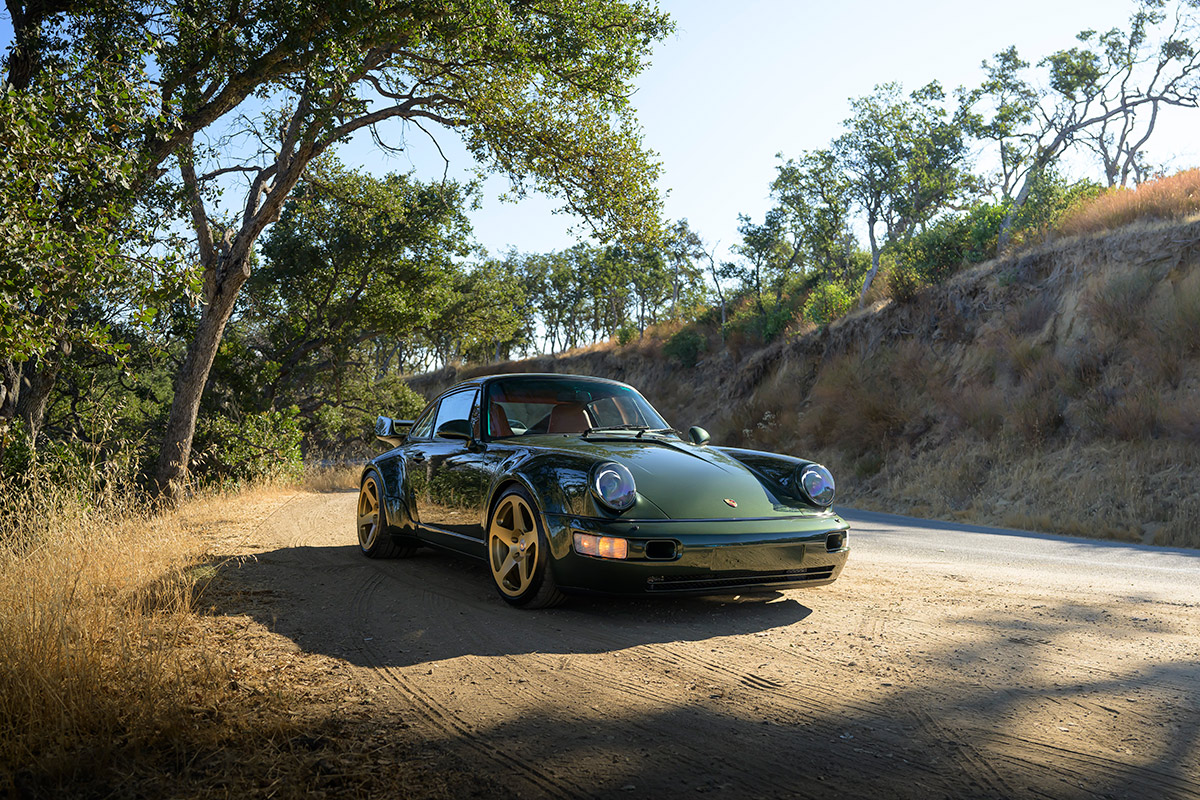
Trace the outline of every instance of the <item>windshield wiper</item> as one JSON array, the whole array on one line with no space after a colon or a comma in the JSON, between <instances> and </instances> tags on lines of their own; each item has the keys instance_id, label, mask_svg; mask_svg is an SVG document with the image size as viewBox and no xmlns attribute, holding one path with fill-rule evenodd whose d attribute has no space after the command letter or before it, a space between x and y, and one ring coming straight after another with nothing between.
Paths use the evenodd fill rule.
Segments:
<instances>
[{"instance_id":1,"label":"windshield wiper","mask_svg":"<svg viewBox=\"0 0 1200 800\"><path fill-rule=\"evenodd\" d=\"M637 431L636 438L640 438L647 433L661 434L666 433L673 433L682 438L682 434L672 428L656 428L646 425L623 424L625 425L619 425L590 427L582 434L585 437L592 433L614 431Z\"/></svg>"}]
</instances>

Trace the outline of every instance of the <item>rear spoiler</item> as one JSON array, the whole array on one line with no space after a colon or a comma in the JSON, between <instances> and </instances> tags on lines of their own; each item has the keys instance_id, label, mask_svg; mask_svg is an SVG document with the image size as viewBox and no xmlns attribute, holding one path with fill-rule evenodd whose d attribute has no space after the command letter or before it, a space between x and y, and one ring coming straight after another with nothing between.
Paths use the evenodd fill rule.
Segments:
<instances>
[{"instance_id":1,"label":"rear spoiler","mask_svg":"<svg viewBox=\"0 0 1200 800\"><path fill-rule=\"evenodd\" d=\"M414 424L414 420L395 419L387 416L378 416L375 425L375 435L377 439L394 446L400 445L405 439L407 434L398 432L398 428L410 428Z\"/></svg>"}]
</instances>

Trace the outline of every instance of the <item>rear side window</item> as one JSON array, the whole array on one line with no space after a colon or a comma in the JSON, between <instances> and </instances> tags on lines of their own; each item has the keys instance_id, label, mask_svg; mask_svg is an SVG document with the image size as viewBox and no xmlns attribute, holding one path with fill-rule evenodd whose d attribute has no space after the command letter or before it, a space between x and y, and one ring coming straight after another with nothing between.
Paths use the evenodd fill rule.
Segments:
<instances>
[{"instance_id":1,"label":"rear side window","mask_svg":"<svg viewBox=\"0 0 1200 800\"><path fill-rule=\"evenodd\" d=\"M443 398L436 414L436 422L432 428L436 433L446 422L456 420L469 421L478 390L473 389L455 393Z\"/></svg>"}]
</instances>

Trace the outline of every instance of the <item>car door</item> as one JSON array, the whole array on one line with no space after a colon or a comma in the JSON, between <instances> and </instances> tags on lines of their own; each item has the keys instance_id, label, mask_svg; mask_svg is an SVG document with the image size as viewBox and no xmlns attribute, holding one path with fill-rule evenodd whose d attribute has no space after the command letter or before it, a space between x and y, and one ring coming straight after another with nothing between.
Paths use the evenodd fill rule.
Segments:
<instances>
[{"instance_id":1,"label":"car door","mask_svg":"<svg viewBox=\"0 0 1200 800\"><path fill-rule=\"evenodd\" d=\"M478 438L478 388L471 388L444 396L436 412L432 437L422 445L420 452L424 461L413 466L424 471L426 478L418 505L421 523L420 535L428 542L483 557L483 511L492 471L487 458L486 447Z\"/></svg>"}]
</instances>

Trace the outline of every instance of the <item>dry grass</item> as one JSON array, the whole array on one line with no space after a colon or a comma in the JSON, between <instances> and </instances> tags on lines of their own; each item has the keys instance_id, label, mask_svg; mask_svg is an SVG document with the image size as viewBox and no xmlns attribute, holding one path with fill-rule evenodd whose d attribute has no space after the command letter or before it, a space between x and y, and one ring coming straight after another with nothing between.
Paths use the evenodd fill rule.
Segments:
<instances>
[{"instance_id":1,"label":"dry grass","mask_svg":"<svg viewBox=\"0 0 1200 800\"><path fill-rule=\"evenodd\" d=\"M1144 183L1134 189L1116 189L1110 190L1072 210L1061 219L1057 226L1058 233L1067 236L1105 232L1140 221L1167 221L1184 219L1200 212L1200 169L1192 169L1175 175Z\"/></svg>"},{"instance_id":2,"label":"dry grass","mask_svg":"<svg viewBox=\"0 0 1200 800\"><path fill-rule=\"evenodd\" d=\"M1096 325L1108 330L1120 338L1132 336L1143 323L1143 313L1156 283L1154 276L1145 271L1136 270L1131 272L1116 275L1085 298L1085 308Z\"/></svg>"},{"instance_id":3,"label":"dry grass","mask_svg":"<svg viewBox=\"0 0 1200 800\"><path fill-rule=\"evenodd\" d=\"M1200 547L1200 456L1195 447L1161 440L1150 448L1139 442L1070 444L1051 450L1032 448L1014 438L1002 437L990 441L955 439L936 449L891 452L878 473L868 478L853 478L853 465L836 449L811 454L842 477L838 488L845 505L945 519L959 519L1043 532L1183 547Z\"/></svg>"},{"instance_id":4,"label":"dry grass","mask_svg":"<svg viewBox=\"0 0 1200 800\"><path fill-rule=\"evenodd\" d=\"M336 795L401 797L509 796L505 791L428 751L404 731L408 723L392 714L362 715L355 689L346 682L344 662L300 650L235 608L239 594L229 589L211 553L248 553L257 524L297 494L297 486L278 483L195 497L175 509L159 514L131 500L98 509L67 493L48 491L31 505L6 507L0 551L0 764L0 797L249 797L300 798ZM312 473L308 479L317 491L343 489L353 470L345 468Z\"/></svg>"},{"instance_id":5,"label":"dry grass","mask_svg":"<svg viewBox=\"0 0 1200 800\"><path fill-rule=\"evenodd\" d=\"M333 492L351 490L358 490L363 468L361 462L331 466L306 467L300 479L300 485L303 490L314 492Z\"/></svg>"},{"instance_id":6,"label":"dry grass","mask_svg":"<svg viewBox=\"0 0 1200 800\"><path fill-rule=\"evenodd\" d=\"M198 582L206 576L198 567L204 544L194 534L224 501L214 497L190 503L184 511L155 516L131 503L120 513L84 505L68 495L50 491L23 509L8 508L5 517L6 544L0 552L0 678L0 792L55 792L91 779L132 755L212 744L232 726L198 723L239 718L237 698L231 696L228 669L207 650L188 646L198 634L192 607Z\"/></svg>"},{"instance_id":7,"label":"dry grass","mask_svg":"<svg viewBox=\"0 0 1200 800\"><path fill-rule=\"evenodd\" d=\"M817 448L836 443L855 456L889 449L898 437L920 429L930 402L931 368L923 348L913 341L877 350L869 354L843 354L823 365L809 397L809 405L799 422L798 430L802 440Z\"/></svg>"}]
</instances>

